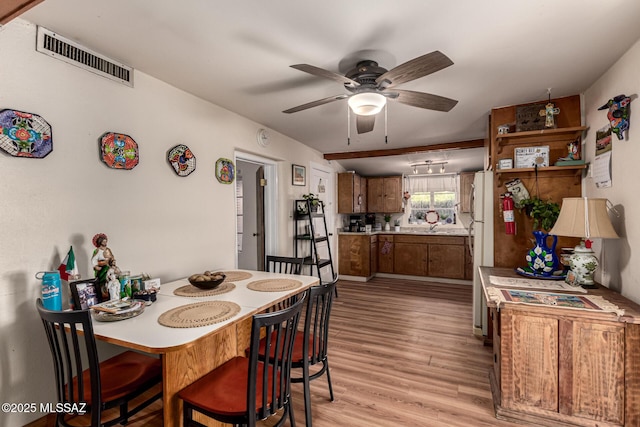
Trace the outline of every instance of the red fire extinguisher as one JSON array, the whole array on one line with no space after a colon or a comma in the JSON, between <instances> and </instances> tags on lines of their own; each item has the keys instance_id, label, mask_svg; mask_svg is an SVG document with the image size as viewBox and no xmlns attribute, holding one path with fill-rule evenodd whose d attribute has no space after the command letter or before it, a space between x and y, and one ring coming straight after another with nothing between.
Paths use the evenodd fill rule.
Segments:
<instances>
[{"instance_id":1,"label":"red fire extinguisher","mask_svg":"<svg viewBox=\"0 0 640 427\"><path fill-rule=\"evenodd\" d=\"M516 227L514 213L514 202L510 192L508 192L503 195L502 200L502 205L503 217L505 225L505 231L507 235L516 235Z\"/></svg>"}]
</instances>

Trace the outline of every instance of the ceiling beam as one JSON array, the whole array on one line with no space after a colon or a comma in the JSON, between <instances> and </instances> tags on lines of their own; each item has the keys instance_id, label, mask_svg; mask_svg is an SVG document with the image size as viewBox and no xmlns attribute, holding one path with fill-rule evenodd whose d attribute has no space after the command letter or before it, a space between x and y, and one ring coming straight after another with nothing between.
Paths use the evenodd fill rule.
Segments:
<instances>
[{"instance_id":1,"label":"ceiling beam","mask_svg":"<svg viewBox=\"0 0 640 427\"><path fill-rule=\"evenodd\" d=\"M477 148L481 148L485 146L485 141L482 139L475 139L477 140L472 140L448 143L435 144L431 145L379 150L360 151L354 152L328 153L324 154L324 159L329 160L339 160L365 158L392 156L425 152L434 151L451 150Z\"/></svg>"}]
</instances>

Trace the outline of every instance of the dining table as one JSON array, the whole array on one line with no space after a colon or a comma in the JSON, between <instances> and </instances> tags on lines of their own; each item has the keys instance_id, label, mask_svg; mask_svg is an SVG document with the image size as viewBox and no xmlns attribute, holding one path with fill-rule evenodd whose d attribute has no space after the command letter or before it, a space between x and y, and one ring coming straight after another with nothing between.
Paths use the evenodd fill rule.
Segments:
<instances>
[{"instance_id":1,"label":"dining table","mask_svg":"<svg viewBox=\"0 0 640 427\"><path fill-rule=\"evenodd\" d=\"M94 316L93 326L96 339L129 349L160 356L162 361L163 397L163 415L164 427L182 426L182 403L177 394L180 390L235 356L242 355L249 344L252 316L265 311L319 283L318 277L234 269L230 270L216 269L226 274L225 281L215 290L201 290L190 284L187 278L161 284L156 301L145 307L142 313L134 317L118 321L97 321ZM227 425L207 418L198 420L209 426L223 426ZM216 318L216 309L220 315Z\"/></svg>"}]
</instances>

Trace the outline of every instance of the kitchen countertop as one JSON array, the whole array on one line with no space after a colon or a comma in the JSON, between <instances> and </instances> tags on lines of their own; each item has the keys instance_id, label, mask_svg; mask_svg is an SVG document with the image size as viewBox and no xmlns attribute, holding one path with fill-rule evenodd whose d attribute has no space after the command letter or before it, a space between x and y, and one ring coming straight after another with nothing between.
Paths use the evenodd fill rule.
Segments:
<instances>
[{"instance_id":1,"label":"kitchen countertop","mask_svg":"<svg viewBox=\"0 0 640 427\"><path fill-rule=\"evenodd\" d=\"M384 234L407 235L426 235L449 236L468 236L469 234L468 230L464 228L446 228L430 230L427 228L422 228L402 227L400 232L390 231L385 231L359 232L339 231L338 235L373 235Z\"/></svg>"}]
</instances>

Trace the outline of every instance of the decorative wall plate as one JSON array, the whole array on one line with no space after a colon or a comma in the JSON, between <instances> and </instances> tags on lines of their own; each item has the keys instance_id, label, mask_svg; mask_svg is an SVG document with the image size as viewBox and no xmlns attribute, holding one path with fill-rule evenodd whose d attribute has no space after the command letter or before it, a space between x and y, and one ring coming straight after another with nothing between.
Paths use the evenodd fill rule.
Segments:
<instances>
[{"instance_id":1,"label":"decorative wall plate","mask_svg":"<svg viewBox=\"0 0 640 427\"><path fill-rule=\"evenodd\" d=\"M35 114L8 109L4 109L0 111L0 147L9 154L16 157L21 157L42 158L48 155L52 150L52 133L51 126L40 116Z\"/></svg>"},{"instance_id":2,"label":"decorative wall plate","mask_svg":"<svg viewBox=\"0 0 640 427\"><path fill-rule=\"evenodd\" d=\"M168 160L177 175L182 177L187 176L196 169L196 158L187 145L179 144L169 150L168 155Z\"/></svg>"},{"instance_id":3,"label":"decorative wall plate","mask_svg":"<svg viewBox=\"0 0 640 427\"><path fill-rule=\"evenodd\" d=\"M110 167L116 169L125 169L129 170L134 168L139 162L138 145L130 136L123 134L111 132L106 132L101 138L101 159Z\"/></svg>"},{"instance_id":4,"label":"decorative wall plate","mask_svg":"<svg viewBox=\"0 0 640 427\"><path fill-rule=\"evenodd\" d=\"M235 170L233 162L231 160L224 158L219 158L216 162L216 177L219 182L225 184L230 184L234 182L235 176Z\"/></svg>"}]
</instances>

